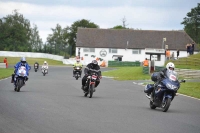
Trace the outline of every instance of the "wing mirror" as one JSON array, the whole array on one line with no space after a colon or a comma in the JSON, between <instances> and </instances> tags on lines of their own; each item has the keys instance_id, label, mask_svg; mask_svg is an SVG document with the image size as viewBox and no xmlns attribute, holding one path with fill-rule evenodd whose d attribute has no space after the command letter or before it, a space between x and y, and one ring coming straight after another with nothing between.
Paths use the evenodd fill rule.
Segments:
<instances>
[{"instance_id":1,"label":"wing mirror","mask_svg":"<svg viewBox=\"0 0 200 133\"><path fill-rule=\"evenodd\" d=\"M180 81L184 83L187 81L183 79L183 80Z\"/></svg>"}]
</instances>

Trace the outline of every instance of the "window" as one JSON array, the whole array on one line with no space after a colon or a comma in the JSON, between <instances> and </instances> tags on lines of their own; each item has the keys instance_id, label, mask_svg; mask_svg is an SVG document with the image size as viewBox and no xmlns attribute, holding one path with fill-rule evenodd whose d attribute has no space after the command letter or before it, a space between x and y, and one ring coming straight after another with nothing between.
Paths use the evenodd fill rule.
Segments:
<instances>
[{"instance_id":1,"label":"window","mask_svg":"<svg viewBox=\"0 0 200 133\"><path fill-rule=\"evenodd\" d=\"M141 50L137 49L133 49L132 52L132 54L141 54Z\"/></svg>"},{"instance_id":2,"label":"window","mask_svg":"<svg viewBox=\"0 0 200 133\"><path fill-rule=\"evenodd\" d=\"M95 52L95 48L85 48L84 47L83 52Z\"/></svg>"},{"instance_id":3,"label":"window","mask_svg":"<svg viewBox=\"0 0 200 133\"><path fill-rule=\"evenodd\" d=\"M114 49L110 48L109 51L109 53L117 53L117 49Z\"/></svg>"}]
</instances>

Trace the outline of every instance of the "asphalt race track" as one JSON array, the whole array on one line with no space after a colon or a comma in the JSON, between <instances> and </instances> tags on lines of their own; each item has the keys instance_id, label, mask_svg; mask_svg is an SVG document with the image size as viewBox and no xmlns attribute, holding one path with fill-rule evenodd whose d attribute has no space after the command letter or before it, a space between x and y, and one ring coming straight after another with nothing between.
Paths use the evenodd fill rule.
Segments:
<instances>
[{"instance_id":1,"label":"asphalt race track","mask_svg":"<svg viewBox=\"0 0 200 133\"><path fill-rule=\"evenodd\" d=\"M10 82L10 78L6 79L0 81L0 133L200 133L200 100L190 98L179 95L175 98L167 112L163 112L159 109L151 110L149 106L149 101L143 92L143 86L135 84L131 81L116 81L110 78L103 77L92 98L85 97L81 89L81 79L77 80L72 76L72 67L57 67L49 66L49 73L45 76L42 75L41 71L35 72L31 70L28 82L22 88L20 92L15 92L13 86ZM103 67L102 71L106 71L107 69Z\"/></svg>"}]
</instances>

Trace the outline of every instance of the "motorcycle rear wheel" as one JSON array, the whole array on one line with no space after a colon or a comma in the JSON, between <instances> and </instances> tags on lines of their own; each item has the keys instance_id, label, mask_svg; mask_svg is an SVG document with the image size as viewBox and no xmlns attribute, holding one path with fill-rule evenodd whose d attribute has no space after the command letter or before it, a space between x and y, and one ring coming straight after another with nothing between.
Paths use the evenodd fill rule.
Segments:
<instances>
[{"instance_id":1,"label":"motorcycle rear wheel","mask_svg":"<svg viewBox=\"0 0 200 133\"><path fill-rule=\"evenodd\" d=\"M169 98L165 98L167 99L163 102L165 103L162 103L161 107L163 112L166 112L168 110L171 103L171 99Z\"/></svg>"}]
</instances>

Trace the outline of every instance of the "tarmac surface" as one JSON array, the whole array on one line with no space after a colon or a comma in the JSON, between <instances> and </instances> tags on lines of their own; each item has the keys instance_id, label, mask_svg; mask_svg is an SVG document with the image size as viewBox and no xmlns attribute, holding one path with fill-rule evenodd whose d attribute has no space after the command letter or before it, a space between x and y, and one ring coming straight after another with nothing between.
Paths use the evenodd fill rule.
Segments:
<instances>
[{"instance_id":1,"label":"tarmac surface","mask_svg":"<svg viewBox=\"0 0 200 133\"><path fill-rule=\"evenodd\" d=\"M72 67L57 67L49 66L49 73L45 76L42 75L41 71L35 72L31 70L29 78L25 86L22 87L20 92L15 92L13 86L10 82L10 78L0 80L0 133L170 133L199 133L200 129L200 100L195 99L183 96L177 96L172 102L167 112L163 112L158 107L154 110L150 109L149 104L149 100L145 97L144 86L139 84L134 84L135 81L117 81L110 78L103 77L92 98L85 97L81 89L81 79L76 80L72 75ZM102 71L112 70L111 69L103 68ZM138 81L138 83L142 83L147 81Z\"/></svg>"}]
</instances>

